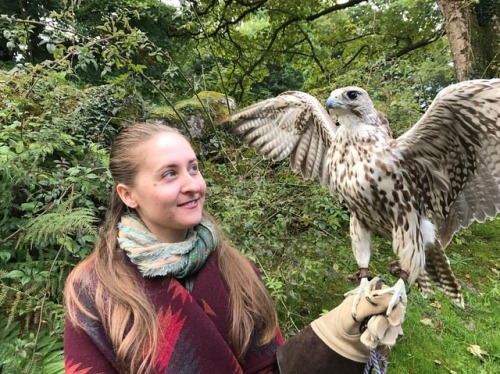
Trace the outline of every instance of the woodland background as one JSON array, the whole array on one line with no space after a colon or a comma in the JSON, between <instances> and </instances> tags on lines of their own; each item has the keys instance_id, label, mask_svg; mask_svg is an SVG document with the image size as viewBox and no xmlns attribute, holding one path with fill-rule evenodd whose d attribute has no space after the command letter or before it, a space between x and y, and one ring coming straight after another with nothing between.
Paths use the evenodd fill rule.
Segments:
<instances>
[{"instance_id":1,"label":"woodland background","mask_svg":"<svg viewBox=\"0 0 500 374\"><path fill-rule=\"evenodd\" d=\"M340 302L344 292L354 287L346 278L356 270L348 235L348 212L316 182L305 181L290 171L286 162L274 164L263 160L217 123L229 111L289 90L304 90L324 101L332 89L353 84L367 88L378 109L386 113L396 136L402 133L420 117L440 89L461 79L498 77L500 69L500 2L496 0L372 0L368 1L232 0L183 1L172 6L157 0L0 0L0 373L62 373L63 304L62 293L67 273L92 250L96 230L104 215L111 184L106 157L112 139L121 127L138 120L162 121L179 126L190 136L202 162L202 170L209 186L208 209L215 215L229 238L257 264L279 309L281 328L287 338ZM414 290L410 295L405 334L389 358L389 373L500 373L500 281L500 223L498 219L460 231L447 251L455 273L464 286L466 309L458 309L439 293L426 301ZM375 240L372 267L389 279L387 264L394 257L387 240Z\"/></svg>"}]
</instances>

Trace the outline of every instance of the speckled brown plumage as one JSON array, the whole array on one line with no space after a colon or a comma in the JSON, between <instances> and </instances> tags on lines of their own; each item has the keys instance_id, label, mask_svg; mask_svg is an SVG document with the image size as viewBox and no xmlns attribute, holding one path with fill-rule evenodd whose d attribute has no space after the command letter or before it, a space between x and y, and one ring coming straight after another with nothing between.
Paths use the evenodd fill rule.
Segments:
<instances>
[{"instance_id":1,"label":"speckled brown plumage","mask_svg":"<svg viewBox=\"0 0 500 374\"><path fill-rule=\"evenodd\" d=\"M329 114L315 98L303 92L286 92L274 98L255 104L232 115L227 120L235 123L234 132L266 158L279 161L291 155L291 167L307 179L316 179L329 186L332 193L338 192L350 209L350 234L354 253L359 267L367 269L370 258L371 233L375 232L392 238L393 248L410 283L416 282L425 293L431 290L429 279L433 281L459 305L464 305L460 287L452 272L444 250L457 230L473 222L496 216L500 211L500 79L466 81L443 89L423 116L411 129L397 139L393 139L385 117L375 109L366 91L358 87L347 87L333 91L326 104L334 113L340 126L336 126Z\"/></svg>"}]
</instances>

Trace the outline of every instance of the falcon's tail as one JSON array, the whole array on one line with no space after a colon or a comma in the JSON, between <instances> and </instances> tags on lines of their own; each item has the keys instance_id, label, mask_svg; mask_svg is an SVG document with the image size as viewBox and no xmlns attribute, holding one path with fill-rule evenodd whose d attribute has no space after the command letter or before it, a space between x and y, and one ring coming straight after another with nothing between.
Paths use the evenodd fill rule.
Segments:
<instances>
[{"instance_id":1,"label":"falcon's tail","mask_svg":"<svg viewBox=\"0 0 500 374\"><path fill-rule=\"evenodd\" d=\"M463 296L461 292L461 288L451 269L449 261L441 245L437 241L435 244L427 245L426 250L426 262L425 271L421 274L417 280L418 287L425 297L432 292L431 280L435 282L438 288L444 293L451 298L455 304L463 308L464 304Z\"/></svg>"}]
</instances>

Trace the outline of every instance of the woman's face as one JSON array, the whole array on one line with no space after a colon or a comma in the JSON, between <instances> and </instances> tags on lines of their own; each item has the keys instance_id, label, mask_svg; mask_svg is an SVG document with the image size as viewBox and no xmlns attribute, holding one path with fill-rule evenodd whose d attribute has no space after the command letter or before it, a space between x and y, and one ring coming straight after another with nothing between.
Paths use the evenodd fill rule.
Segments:
<instances>
[{"instance_id":1,"label":"woman's face","mask_svg":"<svg viewBox=\"0 0 500 374\"><path fill-rule=\"evenodd\" d=\"M206 184L198 168L198 161L194 152L188 141L179 134L166 132L155 135L148 141L137 148L136 153L139 158L139 166L133 187L118 184L117 192L125 203L136 210L142 220L148 228L156 237L164 242L178 242L184 239L188 229L198 224L201 220L206 190Z\"/></svg>"}]
</instances>

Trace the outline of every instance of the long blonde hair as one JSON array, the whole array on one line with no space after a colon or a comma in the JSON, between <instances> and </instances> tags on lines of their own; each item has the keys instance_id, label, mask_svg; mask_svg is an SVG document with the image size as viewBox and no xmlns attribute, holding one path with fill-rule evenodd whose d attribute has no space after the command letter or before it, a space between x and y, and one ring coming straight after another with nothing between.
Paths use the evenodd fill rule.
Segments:
<instances>
[{"instance_id":1,"label":"long blonde hair","mask_svg":"<svg viewBox=\"0 0 500 374\"><path fill-rule=\"evenodd\" d=\"M155 135L162 132L179 132L175 129L164 125L144 123L137 123L122 130L115 140L111 149L109 166L114 182L110 203L105 220L99 232L97 242L92 253L73 269L66 282L65 297L67 317L76 327L83 328L80 315L102 322L116 356L117 367L124 373L148 373L154 367L159 341L157 315L151 302L145 294L143 286L129 262L125 261L125 253L117 244L118 231L117 226L122 215L128 210L116 192L116 185L120 183L130 186L134 186L134 180L140 166L137 161L136 147L145 142ZM220 271L230 291L231 315L232 320L230 337L233 348L238 359L242 361L254 333L259 333L259 344L265 345L271 342L276 335L278 323L275 306L269 294L246 258L226 241L220 230L217 229L218 240L217 255ZM97 314L91 311L82 303L81 292L92 298ZM215 223L209 213L203 215Z\"/></svg>"}]
</instances>

